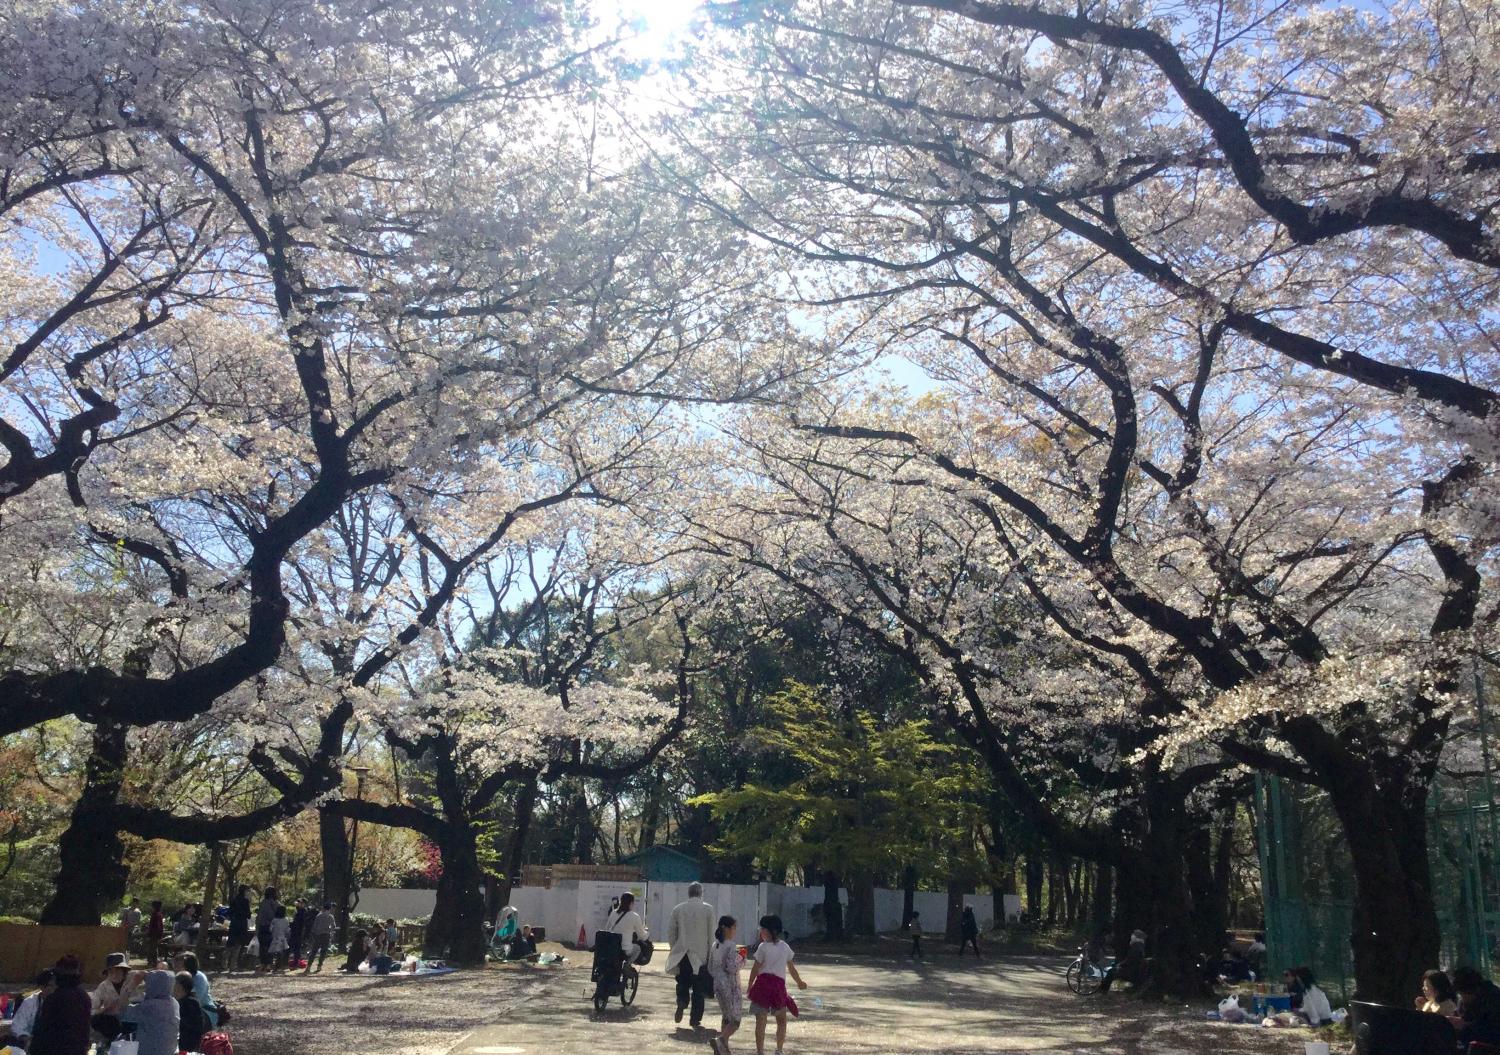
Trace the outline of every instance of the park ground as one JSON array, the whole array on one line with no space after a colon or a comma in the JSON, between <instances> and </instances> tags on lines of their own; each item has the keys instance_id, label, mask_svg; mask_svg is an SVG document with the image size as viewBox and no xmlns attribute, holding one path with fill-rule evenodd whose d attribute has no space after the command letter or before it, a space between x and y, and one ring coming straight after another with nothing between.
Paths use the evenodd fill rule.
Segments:
<instances>
[{"instance_id":1,"label":"park ground","mask_svg":"<svg viewBox=\"0 0 1500 1055\"><path fill-rule=\"evenodd\" d=\"M1062 956L1002 956L977 964L944 953L918 965L892 956L844 955L808 950L798 961L810 988L799 995L805 1014L790 1024L786 1055L978 1055L998 1052L1037 1055L1302 1055L1309 1032L1229 1026L1205 1020L1207 1006L1145 1002L1121 993L1081 1000L1066 989ZM389 979L322 974L268 978L241 976L215 978L215 994L233 1007L235 1055L596 1055L600 1053L663 1055L708 1052L707 1034L673 1022L674 988L657 961L644 969L636 1005L623 1010L616 999L602 1015L591 1008L586 952L579 961L560 968L501 966L433 978ZM732 1050L754 1052L752 1024L748 1019ZM711 1003L707 1021L718 1022ZM1349 1046L1335 1041L1334 1053Z\"/></svg>"}]
</instances>

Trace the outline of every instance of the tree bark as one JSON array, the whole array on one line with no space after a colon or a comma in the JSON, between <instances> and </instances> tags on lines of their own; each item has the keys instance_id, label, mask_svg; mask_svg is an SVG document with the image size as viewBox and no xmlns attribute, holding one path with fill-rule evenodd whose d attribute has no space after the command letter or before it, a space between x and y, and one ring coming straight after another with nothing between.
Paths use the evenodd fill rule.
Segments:
<instances>
[{"instance_id":1,"label":"tree bark","mask_svg":"<svg viewBox=\"0 0 1500 1055\"><path fill-rule=\"evenodd\" d=\"M1045 873L1044 863L1040 851L1032 850L1025 854L1026 910L1027 915L1032 922L1039 923L1043 921L1043 885Z\"/></svg>"},{"instance_id":2,"label":"tree bark","mask_svg":"<svg viewBox=\"0 0 1500 1055\"><path fill-rule=\"evenodd\" d=\"M964 897L968 887L962 880L950 877L947 884L945 928L945 941L958 945L962 939L961 935L962 915L964 904Z\"/></svg>"},{"instance_id":3,"label":"tree bark","mask_svg":"<svg viewBox=\"0 0 1500 1055\"><path fill-rule=\"evenodd\" d=\"M1110 927L1113 910L1112 898L1114 881L1114 870L1108 866L1100 864L1098 868L1094 886L1090 926L1091 936L1108 933Z\"/></svg>"},{"instance_id":4,"label":"tree bark","mask_svg":"<svg viewBox=\"0 0 1500 1055\"><path fill-rule=\"evenodd\" d=\"M442 958L457 966L481 966L485 962L484 901L481 886L483 877L474 830L468 824L448 824L436 844L441 858L442 872L437 889L435 906L426 934L423 951L425 956Z\"/></svg>"},{"instance_id":5,"label":"tree bark","mask_svg":"<svg viewBox=\"0 0 1500 1055\"><path fill-rule=\"evenodd\" d=\"M1182 800L1170 781L1149 773L1145 781L1145 802L1148 824L1143 854L1148 870L1149 911L1147 916L1148 954L1152 960L1149 990L1176 997L1200 996L1206 985L1198 969L1189 892L1185 879L1183 844L1188 828Z\"/></svg>"},{"instance_id":6,"label":"tree bark","mask_svg":"<svg viewBox=\"0 0 1500 1055\"><path fill-rule=\"evenodd\" d=\"M113 812L119 799L127 757L128 731L125 725L102 721L94 728L82 792L74 806L68 826L59 839L59 866L53 895L40 916L41 924L97 926L105 910L121 901L125 892L129 874L124 862L124 848Z\"/></svg>"},{"instance_id":7,"label":"tree bark","mask_svg":"<svg viewBox=\"0 0 1500 1055\"><path fill-rule=\"evenodd\" d=\"M1393 802L1380 798L1349 802L1335 794L1334 806L1343 818L1356 880L1351 937L1358 999L1393 1004L1420 987L1421 974L1438 961L1441 940L1431 882L1426 824L1426 789L1409 789L1405 799Z\"/></svg>"},{"instance_id":8,"label":"tree bark","mask_svg":"<svg viewBox=\"0 0 1500 1055\"><path fill-rule=\"evenodd\" d=\"M826 870L823 874L824 900L823 909L825 928L825 939L834 942L845 941L842 907L839 899L840 877L836 872Z\"/></svg>"},{"instance_id":9,"label":"tree bark","mask_svg":"<svg viewBox=\"0 0 1500 1055\"><path fill-rule=\"evenodd\" d=\"M322 901L333 903L339 926L338 930L340 944L347 944L349 931L349 888L350 848L344 817L320 807L319 812L319 838L322 862Z\"/></svg>"},{"instance_id":10,"label":"tree bark","mask_svg":"<svg viewBox=\"0 0 1500 1055\"><path fill-rule=\"evenodd\" d=\"M854 874L851 878L849 893L850 894L848 934L871 935L875 934L874 876L872 872L862 871Z\"/></svg>"},{"instance_id":11,"label":"tree bark","mask_svg":"<svg viewBox=\"0 0 1500 1055\"><path fill-rule=\"evenodd\" d=\"M524 866L526 842L529 836L537 799L537 782L533 780L523 780L514 804L514 819L512 832L504 863L504 874L498 878L498 902L500 906L509 904L513 887L519 882Z\"/></svg>"},{"instance_id":12,"label":"tree bark","mask_svg":"<svg viewBox=\"0 0 1500 1055\"><path fill-rule=\"evenodd\" d=\"M903 872L903 904L901 918L903 923L910 920L914 907L914 897L916 889L917 876L915 867L908 865Z\"/></svg>"}]
</instances>

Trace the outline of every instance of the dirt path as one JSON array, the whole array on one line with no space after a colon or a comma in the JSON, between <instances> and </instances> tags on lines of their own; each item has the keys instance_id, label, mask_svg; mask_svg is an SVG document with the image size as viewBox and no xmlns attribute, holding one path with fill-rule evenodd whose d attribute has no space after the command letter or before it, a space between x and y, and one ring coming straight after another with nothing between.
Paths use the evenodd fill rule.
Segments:
<instances>
[{"instance_id":1,"label":"dirt path","mask_svg":"<svg viewBox=\"0 0 1500 1055\"><path fill-rule=\"evenodd\" d=\"M1202 1013L1179 1005L1148 1008L1124 995L1081 1001L1066 990L1058 960L1011 956L977 965L946 956L928 964L890 963L825 954L808 956L802 969L811 989L797 995L805 1013L789 1027L787 1055L978 1055L998 1052L1043 1055L1301 1055L1308 1033L1225 1026L1204 1020ZM673 1023L673 983L657 969L646 968L635 1006L622 1010L616 1001L600 1016L592 1012L586 970L550 979L520 1002L506 1022L479 1028L452 1049L452 1055L595 1055L602 1052L660 1055L709 1050L706 1033ZM734 1048L737 1053L755 1051L748 1021Z\"/></svg>"}]
</instances>

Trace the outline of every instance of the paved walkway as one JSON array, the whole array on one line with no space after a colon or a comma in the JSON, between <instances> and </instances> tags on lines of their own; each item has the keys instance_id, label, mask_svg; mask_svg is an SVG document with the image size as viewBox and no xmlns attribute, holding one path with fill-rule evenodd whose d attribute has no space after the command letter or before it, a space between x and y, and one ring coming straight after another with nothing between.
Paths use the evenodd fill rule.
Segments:
<instances>
[{"instance_id":1,"label":"paved walkway","mask_svg":"<svg viewBox=\"0 0 1500 1055\"><path fill-rule=\"evenodd\" d=\"M1201 1014L1182 1007L1147 1008L1125 996L1081 1001L1066 989L1060 960L1025 957L983 963L943 956L930 964L891 963L829 955L809 956L799 966L810 988L796 995L805 1013L789 1024L787 1055L978 1055L986 1053L1030 1053L1034 1055L1184 1055L1243 1052L1277 1055L1302 1052L1302 1038L1276 1031L1227 1027L1202 1021ZM635 1006L623 1010L615 1000L603 1014L593 1012L586 969L565 971L510 1010L503 1023L477 1029L451 1049L451 1055L677 1055L708 1052L707 1035L673 1022L674 986L654 964L644 970ZM748 1019L733 1041L736 1055L754 1052L753 1021ZM767 1054L774 1050L774 1021L768 1025ZM711 1001L709 1020L717 1025L716 1006Z\"/></svg>"}]
</instances>

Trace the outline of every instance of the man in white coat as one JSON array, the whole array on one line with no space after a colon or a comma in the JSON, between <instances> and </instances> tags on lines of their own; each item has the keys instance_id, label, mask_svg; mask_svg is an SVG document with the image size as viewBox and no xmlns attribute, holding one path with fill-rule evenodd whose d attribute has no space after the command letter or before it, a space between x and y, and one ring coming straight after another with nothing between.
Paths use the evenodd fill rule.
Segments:
<instances>
[{"instance_id":1,"label":"man in white coat","mask_svg":"<svg viewBox=\"0 0 1500 1055\"><path fill-rule=\"evenodd\" d=\"M696 1029L701 1025L706 996L712 983L707 967L716 924L715 908L703 900L703 886L695 881L688 887L688 900L675 906L671 914L667 937L670 945L670 953L665 966L666 973L675 975L677 981L675 1021L680 1023L685 1011L691 1002L690 1025Z\"/></svg>"}]
</instances>

